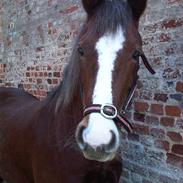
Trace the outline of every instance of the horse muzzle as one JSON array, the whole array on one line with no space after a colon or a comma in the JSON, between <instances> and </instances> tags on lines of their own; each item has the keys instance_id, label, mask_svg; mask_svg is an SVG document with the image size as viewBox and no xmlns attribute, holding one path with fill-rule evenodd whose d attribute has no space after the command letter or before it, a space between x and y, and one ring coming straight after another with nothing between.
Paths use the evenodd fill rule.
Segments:
<instances>
[{"instance_id":1,"label":"horse muzzle","mask_svg":"<svg viewBox=\"0 0 183 183\"><path fill-rule=\"evenodd\" d=\"M76 133L76 139L79 146L84 155L85 158L90 160L94 160L102 162L109 161L113 159L114 158L119 145L118 139L120 138L112 131L113 130L109 131L108 136L110 137L109 140L97 144L93 143L92 142L90 139L85 138L86 127L84 126L82 122L78 125L78 127ZM96 137L94 136L95 137L97 141L97 134Z\"/></svg>"}]
</instances>

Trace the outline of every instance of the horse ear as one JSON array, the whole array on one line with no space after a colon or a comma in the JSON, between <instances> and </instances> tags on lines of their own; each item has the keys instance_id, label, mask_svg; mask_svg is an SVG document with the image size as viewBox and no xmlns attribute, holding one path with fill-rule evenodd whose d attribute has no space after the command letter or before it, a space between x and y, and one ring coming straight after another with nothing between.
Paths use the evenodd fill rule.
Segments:
<instances>
[{"instance_id":1,"label":"horse ear","mask_svg":"<svg viewBox=\"0 0 183 183\"><path fill-rule=\"evenodd\" d=\"M100 0L82 0L82 3L85 10L88 15L92 15L91 14L96 6L102 1Z\"/></svg>"},{"instance_id":2,"label":"horse ear","mask_svg":"<svg viewBox=\"0 0 183 183\"><path fill-rule=\"evenodd\" d=\"M134 18L138 23L139 19L143 13L146 7L147 1L148 0L128 0L129 5L132 10L132 13Z\"/></svg>"}]
</instances>

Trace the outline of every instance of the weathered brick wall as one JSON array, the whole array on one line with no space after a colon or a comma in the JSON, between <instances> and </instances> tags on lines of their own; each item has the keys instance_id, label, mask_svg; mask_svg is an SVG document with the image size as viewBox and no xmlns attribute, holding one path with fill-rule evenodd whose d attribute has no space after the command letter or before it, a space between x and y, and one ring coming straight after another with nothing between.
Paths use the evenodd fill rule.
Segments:
<instances>
[{"instance_id":1,"label":"weathered brick wall","mask_svg":"<svg viewBox=\"0 0 183 183\"><path fill-rule=\"evenodd\" d=\"M126 140L122 144L122 155L124 162L124 166L122 180L123 183L183 183L183 0L149 0L148 7L141 21L141 29L144 45L144 50L149 60L156 72L157 73L153 76L144 68L143 63L139 73L140 79L132 108L129 112L136 132L128 137L125 136Z\"/></svg>"},{"instance_id":2,"label":"weathered brick wall","mask_svg":"<svg viewBox=\"0 0 183 183\"><path fill-rule=\"evenodd\" d=\"M2 1L0 1L0 86L2 86L4 82L4 64L2 64L3 53L4 51L3 36L3 31L2 22L2 18L3 10Z\"/></svg>"},{"instance_id":3,"label":"weathered brick wall","mask_svg":"<svg viewBox=\"0 0 183 183\"><path fill-rule=\"evenodd\" d=\"M82 24L82 18L84 18L84 13L80 7L80 2L76 0L42 0L38 1L30 0L3 0L3 6L4 10L2 14L3 24L3 34L5 49L4 48L2 63L6 64L4 79L4 85L22 88L41 98L45 96L53 87L59 84L61 76L60 71L62 71L65 64L70 54L73 40Z\"/></svg>"},{"instance_id":4,"label":"weathered brick wall","mask_svg":"<svg viewBox=\"0 0 183 183\"><path fill-rule=\"evenodd\" d=\"M140 28L144 43L144 50L150 62L157 73L153 76L148 72L142 64L139 72L140 78L134 101L129 112L129 116L134 126L135 132L133 135L127 136L124 132L121 146L123 162L123 173L121 179L121 183L183 183L183 0L149 0L148 7L141 21ZM0 85L11 86L22 88L41 98L45 96L47 92L59 83L61 76L61 72L69 57L74 37L76 37L78 30L81 25L85 15L78 0L3 0L3 6L0 5L0 63ZM1 18L3 21L3 27L1 24Z\"/></svg>"}]
</instances>

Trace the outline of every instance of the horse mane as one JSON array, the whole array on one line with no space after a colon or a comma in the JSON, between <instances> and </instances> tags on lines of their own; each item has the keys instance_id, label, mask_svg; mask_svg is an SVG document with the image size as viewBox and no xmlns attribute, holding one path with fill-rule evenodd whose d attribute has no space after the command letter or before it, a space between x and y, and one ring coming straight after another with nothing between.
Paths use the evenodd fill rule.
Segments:
<instances>
[{"instance_id":1,"label":"horse mane","mask_svg":"<svg viewBox=\"0 0 183 183\"><path fill-rule=\"evenodd\" d=\"M115 33L119 27L120 26L122 26L124 33L128 23L131 19L132 15L131 9L129 7L128 3L124 0L103 0L98 6L94 8L92 16L88 16L88 17L78 37L75 42L72 53L70 59L70 60L64 71L63 79L57 89L52 92L51 93L48 98L50 98L47 100L54 98L56 98L56 102L55 111L58 111L59 108L68 105L72 100L74 96L74 94L76 90L80 84L79 78L80 76L79 59L79 55L77 50L78 46L77 46L80 36L80 35L85 34L85 36L96 36L100 36L106 33L106 32L110 32Z\"/></svg>"},{"instance_id":2,"label":"horse mane","mask_svg":"<svg viewBox=\"0 0 183 183\"><path fill-rule=\"evenodd\" d=\"M47 98L46 96L45 104L47 107L47 103L53 102L55 109L55 111L56 113L61 106L62 108L68 105L72 100L74 96L74 94L80 81L79 80L80 71L78 62L79 60L79 56L76 45L78 41L76 39L74 47L68 64L66 66L63 72L63 78L59 86L55 88L50 92L49 91Z\"/></svg>"},{"instance_id":3,"label":"horse mane","mask_svg":"<svg viewBox=\"0 0 183 183\"><path fill-rule=\"evenodd\" d=\"M73 98L76 90L77 89L80 82L79 79L80 72L79 61L79 55L77 49L77 43L78 41L76 40L74 48L72 53L70 59L69 63L64 70L63 79L59 88L59 95L58 99L56 103L56 112L60 106L64 106L68 105Z\"/></svg>"}]
</instances>

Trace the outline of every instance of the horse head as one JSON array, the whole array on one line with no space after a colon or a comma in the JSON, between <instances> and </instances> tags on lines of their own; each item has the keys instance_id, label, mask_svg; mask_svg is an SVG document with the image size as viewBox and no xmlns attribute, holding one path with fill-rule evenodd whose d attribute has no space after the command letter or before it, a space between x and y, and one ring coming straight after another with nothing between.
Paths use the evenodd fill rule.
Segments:
<instances>
[{"instance_id":1,"label":"horse head","mask_svg":"<svg viewBox=\"0 0 183 183\"><path fill-rule=\"evenodd\" d=\"M87 14L87 19L79 36L77 47L79 57L80 77L82 96L82 100L84 108L84 117L77 127L76 136L77 142L84 155L87 159L100 161L103 162L111 160L114 158L120 144L120 129L116 122L122 122L128 131L131 131L131 127L129 123L120 117L119 113L121 106L125 105L125 101L127 100L130 91L136 83L138 77L137 73L139 68L139 57L141 56L146 64L148 64L142 50L142 43L138 28L139 20L146 6L146 0L82 0L83 6ZM150 71L151 67L147 67Z\"/></svg>"}]
</instances>

